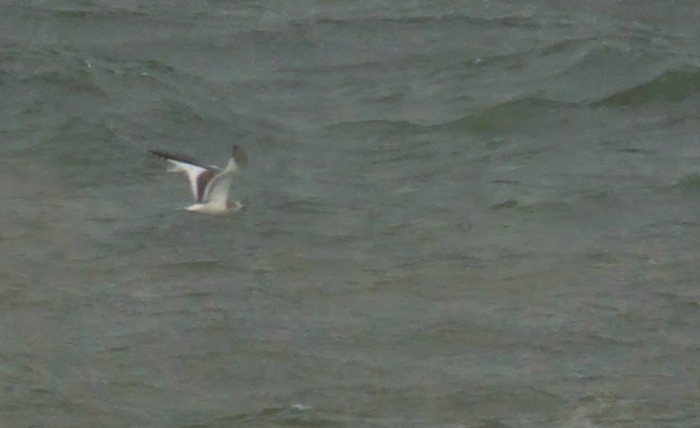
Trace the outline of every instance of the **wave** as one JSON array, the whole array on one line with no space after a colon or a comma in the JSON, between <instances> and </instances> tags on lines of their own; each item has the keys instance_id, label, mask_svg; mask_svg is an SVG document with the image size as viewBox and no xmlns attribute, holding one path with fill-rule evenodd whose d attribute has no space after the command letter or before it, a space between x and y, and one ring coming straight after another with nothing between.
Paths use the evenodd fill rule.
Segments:
<instances>
[{"instance_id":1,"label":"wave","mask_svg":"<svg viewBox=\"0 0 700 428\"><path fill-rule=\"evenodd\" d=\"M29 84L35 93L38 85L46 84L52 86L64 87L71 90L81 92L91 92L97 94L103 94L94 80L94 72L91 68L91 64L86 57L66 49L34 47L29 48L18 45L6 45L2 56L2 62L0 66L0 74L4 83L9 85L20 84Z\"/></svg>"},{"instance_id":2,"label":"wave","mask_svg":"<svg viewBox=\"0 0 700 428\"><path fill-rule=\"evenodd\" d=\"M511 27L540 28L545 26L537 16L533 15L504 14L489 16L490 14L482 16L475 14L473 9L460 11L445 12L437 9L433 13L422 9L418 11L406 11L402 13L377 14L362 16L358 15L350 16L326 16L312 15L306 18L305 24L343 26L372 24L377 25L384 25L388 24L417 26L421 27L435 25L475 25L479 26L486 25ZM564 21L551 23L552 26L567 27L572 24Z\"/></svg>"},{"instance_id":3,"label":"wave","mask_svg":"<svg viewBox=\"0 0 700 428\"><path fill-rule=\"evenodd\" d=\"M700 193L700 174L690 174L683 177L676 182L671 188L691 193Z\"/></svg>"},{"instance_id":4,"label":"wave","mask_svg":"<svg viewBox=\"0 0 700 428\"><path fill-rule=\"evenodd\" d=\"M680 102L697 95L700 91L700 67L690 66L681 66L665 72L649 81L645 82L615 93L590 105L594 106L617 107L632 107L659 102L664 103L671 103Z\"/></svg>"},{"instance_id":5,"label":"wave","mask_svg":"<svg viewBox=\"0 0 700 428\"><path fill-rule=\"evenodd\" d=\"M541 127L543 122L556 121L563 110L581 107L573 103L560 102L536 97L525 97L506 101L479 109L475 109L470 113L448 121L431 124L422 124L405 120L383 119L364 120L340 122L326 127L325 130L332 133L350 133L361 136L365 135L377 138L388 136L396 137L406 134L413 135L447 131L451 132L456 131L476 133L487 133L495 131L513 130L517 129L521 130L525 127Z\"/></svg>"},{"instance_id":6,"label":"wave","mask_svg":"<svg viewBox=\"0 0 700 428\"><path fill-rule=\"evenodd\" d=\"M419 124L404 120L378 119L372 119L368 120L346 121L330 125L324 128L326 132L333 134L353 135L359 137L363 137L375 139L381 139L387 137L397 137L407 134L416 134L424 131L426 127Z\"/></svg>"},{"instance_id":7,"label":"wave","mask_svg":"<svg viewBox=\"0 0 700 428\"><path fill-rule=\"evenodd\" d=\"M504 201L492 204L489 208L490 211L512 210L524 214L532 214L540 216L544 215L554 218L567 218L576 210L571 203L566 201L550 200L543 200L527 202L523 202L512 198Z\"/></svg>"},{"instance_id":8,"label":"wave","mask_svg":"<svg viewBox=\"0 0 700 428\"><path fill-rule=\"evenodd\" d=\"M499 132L511 130L520 130L530 127L541 127L543 122L550 122L555 120L564 110L577 107L576 104L561 102L535 97L523 97L502 102L479 110L454 120L430 126L429 129L436 131L463 131L475 133L482 133Z\"/></svg>"},{"instance_id":9,"label":"wave","mask_svg":"<svg viewBox=\"0 0 700 428\"><path fill-rule=\"evenodd\" d=\"M84 2L79 6L75 5L68 7L47 2L43 5L16 4L8 7L15 13L20 13L43 14L59 18L63 17L72 18L97 20L102 19L107 19L111 20L132 17L143 17L149 14L143 10L138 10L124 6L112 6L104 4L97 5Z\"/></svg>"}]
</instances>

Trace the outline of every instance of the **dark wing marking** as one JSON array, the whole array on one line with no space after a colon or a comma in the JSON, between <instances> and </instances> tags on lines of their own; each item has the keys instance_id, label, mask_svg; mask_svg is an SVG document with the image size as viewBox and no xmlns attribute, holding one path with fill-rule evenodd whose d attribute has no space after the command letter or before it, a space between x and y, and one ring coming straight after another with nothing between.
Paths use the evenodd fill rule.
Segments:
<instances>
[{"instance_id":1,"label":"dark wing marking","mask_svg":"<svg viewBox=\"0 0 700 428\"><path fill-rule=\"evenodd\" d=\"M188 156L166 152L158 150L149 150L149 152L155 155L164 159L170 159L189 164L201 167L207 169L212 168L206 165L201 162L194 159Z\"/></svg>"},{"instance_id":2,"label":"dark wing marking","mask_svg":"<svg viewBox=\"0 0 700 428\"><path fill-rule=\"evenodd\" d=\"M204 200L206 191L207 185L212 178L217 174L216 170L209 169L197 176L197 190L196 201L200 203L206 202Z\"/></svg>"}]
</instances>

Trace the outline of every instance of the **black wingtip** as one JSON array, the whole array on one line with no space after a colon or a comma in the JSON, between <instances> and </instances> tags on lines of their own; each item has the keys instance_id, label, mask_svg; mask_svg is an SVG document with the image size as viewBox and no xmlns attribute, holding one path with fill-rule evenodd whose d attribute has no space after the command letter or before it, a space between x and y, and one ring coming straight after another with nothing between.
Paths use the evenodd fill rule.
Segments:
<instances>
[{"instance_id":1,"label":"black wingtip","mask_svg":"<svg viewBox=\"0 0 700 428\"><path fill-rule=\"evenodd\" d=\"M210 168L202 163L188 156L173 153L159 150L149 149L148 151L152 154L160 158L167 160L172 160L187 163L207 169Z\"/></svg>"},{"instance_id":2,"label":"black wingtip","mask_svg":"<svg viewBox=\"0 0 700 428\"><path fill-rule=\"evenodd\" d=\"M148 152L160 158L167 158L169 157L168 154L159 150L152 149L148 149Z\"/></svg>"}]
</instances>

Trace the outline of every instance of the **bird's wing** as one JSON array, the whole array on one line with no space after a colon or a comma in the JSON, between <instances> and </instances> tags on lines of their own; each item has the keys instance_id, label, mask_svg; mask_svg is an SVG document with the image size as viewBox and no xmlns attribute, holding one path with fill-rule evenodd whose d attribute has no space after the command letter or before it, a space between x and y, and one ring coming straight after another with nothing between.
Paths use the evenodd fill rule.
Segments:
<instances>
[{"instance_id":1,"label":"bird's wing","mask_svg":"<svg viewBox=\"0 0 700 428\"><path fill-rule=\"evenodd\" d=\"M156 150L150 150L151 153L168 161L167 172L184 172L188 177L195 202L201 202L204 198L207 185L210 181L217 173L217 169L211 166L207 166L195 160L185 156L178 155Z\"/></svg>"},{"instance_id":2,"label":"bird's wing","mask_svg":"<svg viewBox=\"0 0 700 428\"><path fill-rule=\"evenodd\" d=\"M227 202L230 184L233 177L233 171L226 169L219 172L210 179L206 187L202 200L204 202L219 206L226 206Z\"/></svg>"}]
</instances>

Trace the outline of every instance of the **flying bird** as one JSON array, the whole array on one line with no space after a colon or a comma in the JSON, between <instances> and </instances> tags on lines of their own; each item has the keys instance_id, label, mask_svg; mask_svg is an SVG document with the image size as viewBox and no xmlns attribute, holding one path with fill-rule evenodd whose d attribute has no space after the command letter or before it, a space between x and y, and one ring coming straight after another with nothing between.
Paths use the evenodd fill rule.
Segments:
<instances>
[{"instance_id":1,"label":"flying bird","mask_svg":"<svg viewBox=\"0 0 700 428\"><path fill-rule=\"evenodd\" d=\"M215 166L208 166L187 156L178 155L158 150L148 150L153 154L168 161L167 172L184 172L189 180L195 203L186 207L185 210L207 214L221 215L238 211L242 205L236 201L228 202L228 196L230 183L233 176L241 171L247 165L247 159L243 149L237 145L233 145L231 156L223 169Z\"/></svg>"}]
</instances>

